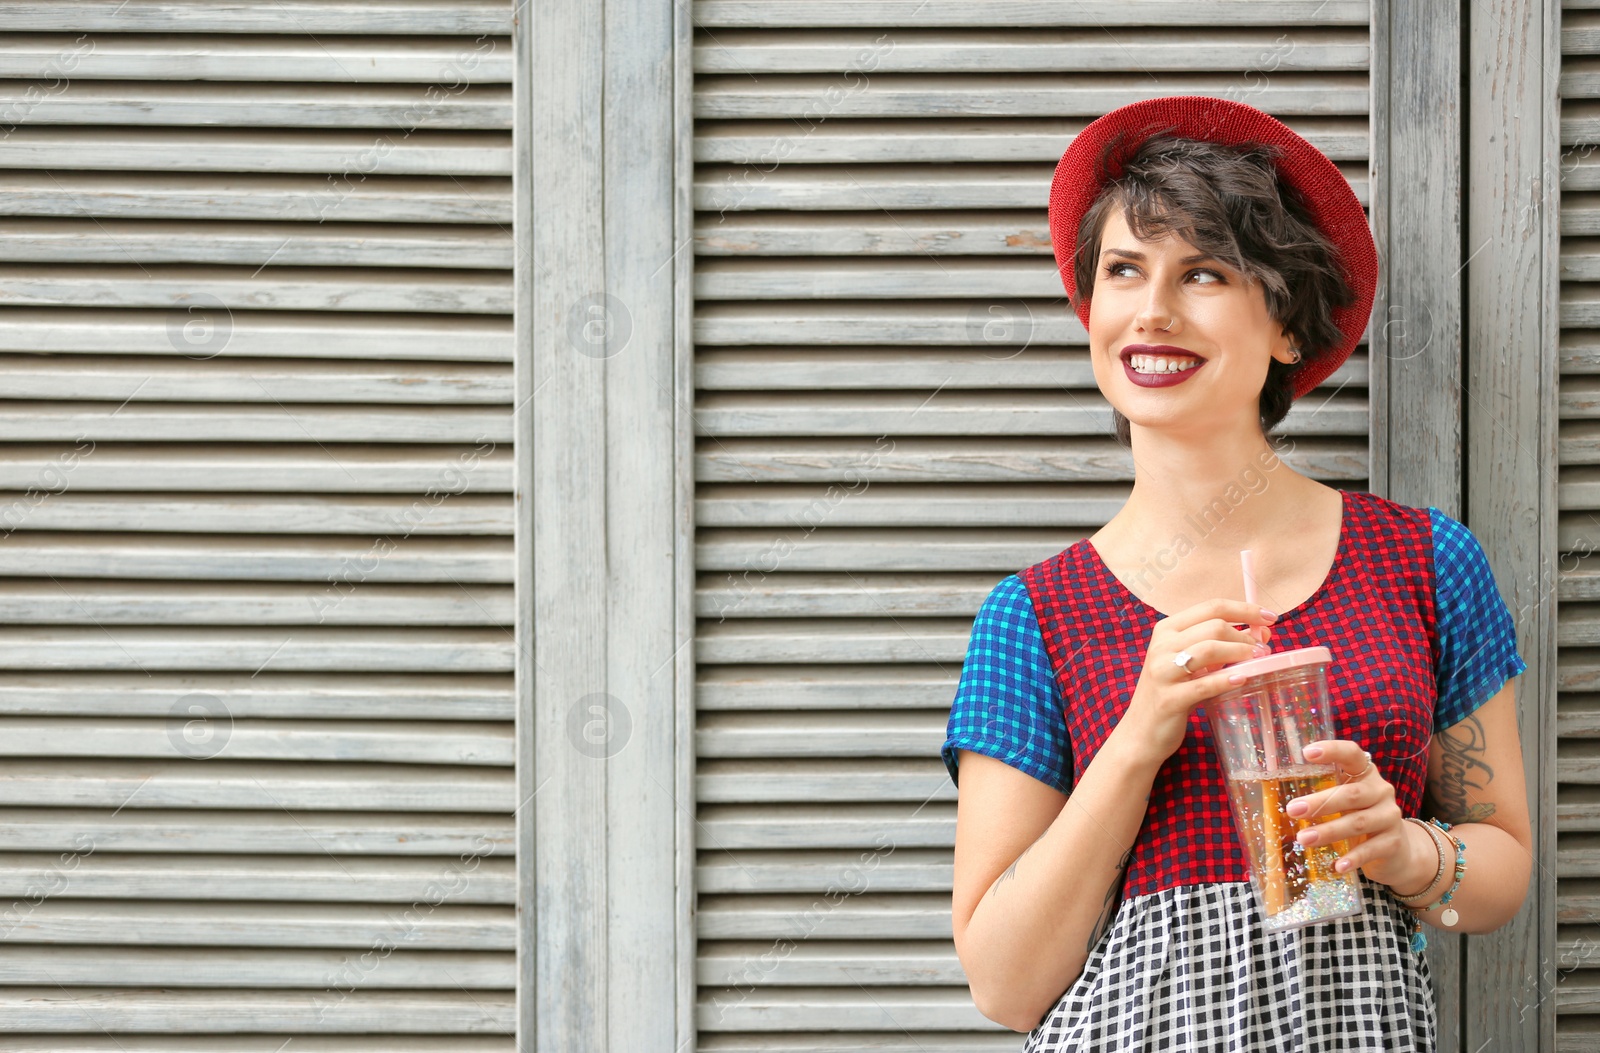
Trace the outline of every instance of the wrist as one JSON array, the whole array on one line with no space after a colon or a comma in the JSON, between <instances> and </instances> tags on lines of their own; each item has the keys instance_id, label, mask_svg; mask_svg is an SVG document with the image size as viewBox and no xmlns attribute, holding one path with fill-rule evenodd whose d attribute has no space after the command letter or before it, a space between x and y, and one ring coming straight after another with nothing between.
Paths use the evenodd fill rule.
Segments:
<instances>
[{"instance_id":1,"label":"wrist","mask_svg":"<svg viewBox=\"0 0 1600 1053\"><path fill-rule=\"evenodd\" d=\"M1411 898L1425 891L1440 877L1442 852L1439 838L1420 823L1406 821L1402 823L1406 833L1407 861L1398 880L1389 886L1398 897ZM1443 869L1448 870L1449 860L1445 857Z\"/></svg>"},{"instance_id":2,"label":"wrist","mask_svg":"<svg viewBox=\"0 0 1600 1053\"><path fill-rule=\"evenodd\" d=\"M1147 775L1152 782L1170 754L1162 754L1153 744L1153 736L1145 733L1136 722L1123 719L1114 727L1102 745L1100 753L1112 752L1117 758L1119 767L1131 773L1137 773L1141 778Z\"/></svg>"}]
</instances>

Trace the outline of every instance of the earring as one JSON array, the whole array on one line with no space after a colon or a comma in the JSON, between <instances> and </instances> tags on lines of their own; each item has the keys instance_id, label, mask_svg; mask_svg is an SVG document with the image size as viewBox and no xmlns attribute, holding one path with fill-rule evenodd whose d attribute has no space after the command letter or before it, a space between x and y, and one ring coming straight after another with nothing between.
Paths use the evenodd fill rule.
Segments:
<instances>
[{"instance_id":1,"label":"earring","mask_svg":"<svg viewBox=\"0 0 1600 1053\"><path fill-rule=\"evenodd\" d=\"M1290 352L1291 353L1290 364L1298 364L1301 360L1302 354L1298 346L1291 345Z\"/></svg>"}]
</instances>

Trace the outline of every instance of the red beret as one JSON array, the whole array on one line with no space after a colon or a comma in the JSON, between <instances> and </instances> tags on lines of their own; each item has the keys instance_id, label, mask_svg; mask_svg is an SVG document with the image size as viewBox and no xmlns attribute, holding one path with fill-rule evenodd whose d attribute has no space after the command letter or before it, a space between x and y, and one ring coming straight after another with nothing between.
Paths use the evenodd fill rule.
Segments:
<instances>
[{"instance_id":1,"label":"red beret","mask_svg":"<svg viewBox=\"0 0 1600 1053\"><path fill-rule=\"evenodd\" d=\"M1074 258L1081 219L1109 181L1121 175L1125 162L1147 138L1162 133L1225 144L1264 143L1278 147L1277 167L1283 181L1298 190L1315 223L1335 245L1345 278L1357 296L1351 305L1333 310L1333 320L1344 336L1339 345L1309 361L1293 376L1296 399L1315 388L1345 361L1362 336L1371 313L1377 280L1377 250L1364 211L1343 174L1324 154L1271 115L1241 102L1202 96L1168 96L1135 103L1116 109L1092 122L1072 142L1056 167L1049 200L1049 225L1059 272L1069 297L1075 294ZM1077 310L1085 329L1089 324L1089 305L1084 301ZM1116 142L1114 154L1105 153Z\"/></svg>"}]
</instances>

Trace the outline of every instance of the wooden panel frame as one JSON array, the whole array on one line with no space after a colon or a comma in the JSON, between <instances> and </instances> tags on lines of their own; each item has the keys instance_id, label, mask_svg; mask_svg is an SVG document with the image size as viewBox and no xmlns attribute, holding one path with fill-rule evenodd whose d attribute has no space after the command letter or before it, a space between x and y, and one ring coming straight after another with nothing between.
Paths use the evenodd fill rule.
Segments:
<instances>
[{"instance_id":1,"label":"wooden panel frame","mask_svg":"<svg viewBox=\"0 0 1600 1053\"><path fill-rule=\"evenodd\" d=\"M1371 216L1380 257L1380 278L1370 327L1371 491L1406 505L1433 506L1454 517L1461 518L1461 387L1462 135L1461 60L1464 5L1411 3L1406 0L1374 0L1372 7L1373 177ZM1440 1050L1461 1048L1461 938L1430 930L1426 954L1437 994Z\"/></svg>"},{"instance_id":2,"label":"wooden panel frame","mask_svg":"<svg viewBox=\"0 0 1600 1053\"><path fill-rule=\"evenodd\" d=\"M691 750L692 511L687 262L689 117L687 4L645 0L557 0L532 6L523 0L515 16L516 293L518 308L516 351L519 633L518 720L519 782L519 1050L570 1053L626 1048L673 1053L692 1041L693 960Z\"/></svg>"},{"instance_id":3,"label":"wooden panel frame","mask_svg":"<svg viewBox=\"0 0 1600 1053\"><path fill-rule=\"evenodd\" d=\"M1463 1049L1476 1049L1491 1042L1500 1048L1554 1049L1556 1044L1556 768L1556 574L1559 296L1560 10L1559 0L1487 0L1471 5L1466 36L1466 228L1464 381L1465 519L1486 551L1514 620L1527 670L1517 682L1519 730L1528 785L1536 864L1528 900L1514 920L1497 932L1466 941L1461 985L1468 994L1460 1024Z\"/></svg>"}]
</instances>

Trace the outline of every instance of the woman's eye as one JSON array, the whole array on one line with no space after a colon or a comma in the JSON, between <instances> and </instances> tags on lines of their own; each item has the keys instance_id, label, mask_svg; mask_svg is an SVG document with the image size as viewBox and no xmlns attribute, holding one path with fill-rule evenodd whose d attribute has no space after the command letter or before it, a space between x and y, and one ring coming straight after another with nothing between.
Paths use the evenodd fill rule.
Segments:
<instances>
[{"instance_id":1,"label":"woman's eye","mask_svg":"<svg viewBox=\"0 0 1600 1053\"><path fill-rule=\"evenodd\" d=\"M1105 272L1107 276L1120 276L1119 272L1121 268L1130 267L1131 264L1115 262L1108 264Z\"/></svg>"},{"instance_id":2,"label":"woman's eye","mask_svg":"<svg viewBox=\"0 0 1600 1053\"><path fill-rule=\"evenodd\" d=\"M1221 281L1225 280L1219 272L1207 269L1197 269L1189 273L1192 275L1207 275L1217 281ZM1203 282L1200 284L1211 284L1211 282Z\"/></svg>"}]
</instances>

